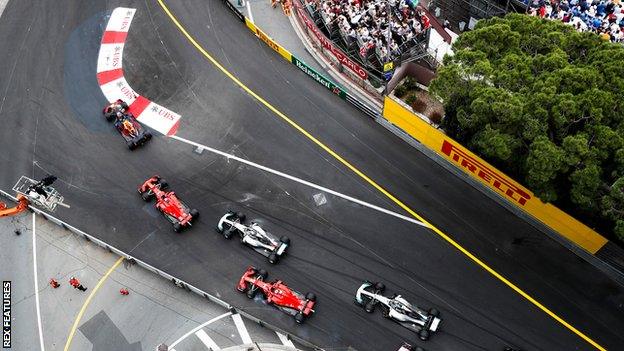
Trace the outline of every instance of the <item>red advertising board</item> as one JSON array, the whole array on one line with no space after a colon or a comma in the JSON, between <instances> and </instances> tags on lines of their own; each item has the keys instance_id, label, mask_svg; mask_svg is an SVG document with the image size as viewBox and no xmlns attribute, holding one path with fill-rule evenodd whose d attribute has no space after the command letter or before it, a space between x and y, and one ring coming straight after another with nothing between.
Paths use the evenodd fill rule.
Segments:
<instances>
[{"instance_id":1,"label":"red advertising board","mask_svg":"<svg viewBox=\"0 0 624 351\"><path fill-rule=\"evenodd\" d=\"M313 21L306 15L304 10L298 1L293 1L299 18L305 23L307 28L312 31L323 47L331 52L334 57L344 66L351 70L361 79L367 79L368 75L368 72L350 58L338 48L334 44L332 41L325 37L323 33L318 29Z\"/></svg>"}]
</instances>

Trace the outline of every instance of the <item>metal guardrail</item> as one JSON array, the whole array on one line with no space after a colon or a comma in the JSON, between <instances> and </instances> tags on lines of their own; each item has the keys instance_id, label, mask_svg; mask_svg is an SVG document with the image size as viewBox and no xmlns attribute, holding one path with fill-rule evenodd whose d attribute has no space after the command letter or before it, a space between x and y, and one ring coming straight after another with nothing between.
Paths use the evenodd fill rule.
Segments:
<instances>
[{"instance_id":1,"label":"metal guardrail","mask_svg":"<svg viewBox=\"0 0 624 351\"><path fill-rule=\"evenodd\" d=\"M73 233L82 237L86 240L122 257L132 264L137 264L141 267L170 281L177 286L186 290L194 293L233 312L239 313L239 314L263 327L267 328L285 335L288 339L293 340L304 346L320 351L325 350L309 342L280 328L269 323L267 323L237 307L232 305L225 301L208 293L189 283L175 277L131 255L126 253L122 250L111 245L87 233L52 215L33 206L29 205L29 210L34 213L40 215L46 220L50 221ZM0 190L0 195L17 202L17 198L1 189Z\"/></svg>"},{"instance_id":2,"label":"metal guardrail","mask_svg":"<svg viewBox=\"0 0 624 351\"><path fill-rule=\"evenodd\" d=\"M356 98L351 95L352 94L347 93L346 98L345 100L350 103L370 117L374 119L380 118L381 116L380 112L378 110L374 109L363 103Z\"/></svg>"}]
</instances>

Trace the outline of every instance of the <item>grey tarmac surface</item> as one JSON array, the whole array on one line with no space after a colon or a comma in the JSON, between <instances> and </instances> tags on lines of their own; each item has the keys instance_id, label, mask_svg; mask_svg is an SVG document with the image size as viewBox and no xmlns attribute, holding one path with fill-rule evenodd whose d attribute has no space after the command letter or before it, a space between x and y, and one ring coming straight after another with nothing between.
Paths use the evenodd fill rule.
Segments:
<instances>
[{"instance_id":1,"label":"grey tarmac surface","mask_svg":"<svg viewBox=\"0 0 624 351\"><path fill-rule=\"evenodd\" d=\"M15 217L0 219L0 244L4 252L13 252L18 254L0 256L0 279L12 281L12 347L7 350L19 351L40 350L35 298L32 239L36 234L38 285L42 331L45 350L63 350L71 328L88 295L92 292L99 280L118 260L118 256L38 216L33 227L32 213L26 212ZM140 350L153 351L161 342L171 345L194 329L203 326L180 341L174 348L178 351L209 351L208 346L199 338L199 334L210 339L220 348L234 350L247 350L249 345L242 347L243 339L228 310L197 295L180 288L163 278L138 266L126 262L116 268L104 282L86 308L68 350L136 351ZM294 350L283 345L277 334L246 319L242 319L251 340L262 344L264 350ZM71 276L77 277L88 290L84 293L74 289L67 283ZM49 284L49 278L55 278L61 285L54 290ZM128 289L130 295L124 296L118 292L122 287ZM207 322L228 313L212 323Z\"/></svg>"},{"instance_id":2,"label":"grey tarmac surface","mask_svg":"<svg viewBox=\"0 0 624 351\"><path fill-rule=\"evenodd\" d=\"M134 90L183 115L178 135L251 160L393 210L399 208L240 89L219 72L183 38L155 1L67 1L57 3L10 1L0 21L0 60L6 64L0 67L0 118L3 122L0 162L0 188L8 190L22 173L38 178L49 172L59 176L58 187L73 208L59 209L57 215L82 229L263 319L328 349L393 350L406 340L433 350L500 350L506 344L529 350L590 350L586 343L498 281L430 231L328 195L326 204L318 206L312 197L319 192L211 154L195 154L191 146L160 136L136 152L129 152L120 138L99 114L105 101L95 80L95 60L107 14L116 6L137 7L124 52L124 72ZM624 343L623 289L609 278L457 178L312 81L252 36L219 0L166 2L175 15L194 37L240 80L415 210L563 318L607 348L615 350ZM442 310L442 331L423 344L411 332L383 319L379 313L369 315L352 304L354 292L363 279L384 280L390 293L396 292L423 306ZM279 278L301 291L314 291L319 297L317 313L302 326L259 301L250 301L234 290L235 283L249 263L269 269L271 278ZM233 240L228 242L213 231L217 220L228 208L242 210L278 235L288 234L293 242L288 256L276 266ZM175 235L168 223L136 194L137 185L156 172L162 175L181 198L202 212L197 226Z\"/></svg>"}]
</instances>

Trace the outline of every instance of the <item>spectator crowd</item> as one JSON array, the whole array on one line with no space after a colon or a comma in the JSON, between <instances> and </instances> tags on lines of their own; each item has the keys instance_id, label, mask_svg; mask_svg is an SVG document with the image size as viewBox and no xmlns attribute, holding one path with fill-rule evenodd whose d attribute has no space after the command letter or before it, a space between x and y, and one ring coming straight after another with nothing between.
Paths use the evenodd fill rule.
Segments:
<instances>
[{"instance_id":1,"label":"spectator crowd","mask_svg":"<svg viewBox=\"0 0 624 351\"><path fill-rule=\"evenodd\" d=\"M529 14L543 18L561 21L572 26L579 31L589 31L597 33L601 38L615 42L624 43L624 8L620 0L523 0L527 2Z\"/></svg>"},{"instance_id":2,"label":"spectator crowd","mask_svg":"<svg viewBox=\"0 0 624 351\"><path fill-rule=\"evenodd\" d=\"M417 0L306 0L318 12L330 34L337 29L349 48L357 45L361 59L368 59L370 55L376 54L381 64L392 61L414 45L419 39L423 39L427 30L430 26L430 20L420 6L417 6Z\"/></svg>"}]
</instances>

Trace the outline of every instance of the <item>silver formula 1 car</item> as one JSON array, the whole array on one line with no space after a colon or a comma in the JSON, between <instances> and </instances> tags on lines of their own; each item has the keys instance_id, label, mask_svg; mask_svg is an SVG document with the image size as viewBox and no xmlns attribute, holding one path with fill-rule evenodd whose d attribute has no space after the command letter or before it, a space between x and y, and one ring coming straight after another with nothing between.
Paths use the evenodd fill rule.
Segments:
<instances>
[{"instance_id":1,"label":"silver formula 1 car","mask_svg":"<svg viewBox=\"0 0 624 351\"><path fill-rule=\"evenodd\" d=\"M428 339L431 333L437 331L441 322L438 311L433 308L427 312L420 308L411 304L400 295L395 295L391 298L381 295L385 289L384 283L372 283L367 281L362 284L356 292L355 301L358 305L363 306L366 312L371 313L373 312L377 304L382 304L383 317L391 319L400 324L404 327L417 333L420 339L424 341Z\"/></svg>"},{"instance_id":2,"label":"silver formula 1 car","mask_svg":"<svg viewBox=\"0 0 624 351\"><path fill-rule=\"evenodd\" d=\"M219 221L216 228L218 232L222 234L226 239L230 239L236 233L239 235L241 243L249 246L259 253L265 256L271 264L275 264L286 252L286 250L290 244L290 240L287 236L283 236L279 239L272 234L264 230L259 224L252 222L248 225L243 224L246 218L245 214L228 211Z\"/></svg>"}]
</instances>

